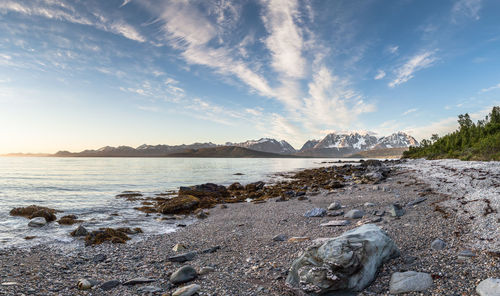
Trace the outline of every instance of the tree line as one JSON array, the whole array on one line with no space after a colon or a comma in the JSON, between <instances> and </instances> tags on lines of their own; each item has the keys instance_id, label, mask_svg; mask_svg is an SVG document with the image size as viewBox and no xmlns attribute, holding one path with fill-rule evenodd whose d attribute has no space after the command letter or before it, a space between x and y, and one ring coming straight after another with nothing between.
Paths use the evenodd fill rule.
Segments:
<instances>
[{"instance_id":1,"label":"tree line","mask_svg":"<svg viewBox=\"0 0 500 296\"><path fill-rule=\"evenodd\" d=\"M465 160L500 160L500 106L494 106L488 116L484 119L474 123L468 114L458 115L458 120L459 128L455 131L440 138L437 134L433 134L430 139L426 139L422 140L419 147L410 147L409 150L404 152L403 158L424 158L431 159L454 158Z\"/></svg>"}]
</instances>

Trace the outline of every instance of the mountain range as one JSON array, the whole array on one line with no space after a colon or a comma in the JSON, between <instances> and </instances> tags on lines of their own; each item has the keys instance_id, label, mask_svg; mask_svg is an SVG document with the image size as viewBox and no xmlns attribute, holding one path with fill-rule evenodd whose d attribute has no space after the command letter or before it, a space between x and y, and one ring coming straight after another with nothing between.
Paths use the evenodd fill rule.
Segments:
<instances>
[{"instance_id":1,"label":"mountain range","mask_svg":"<svg viewBox=\"0 0 500 296\"><path fill-rule=\"evenodd\" d=\"M284 140L280 141L270 138L264 138L238 143L227 142L224 146L211 143L196 143L188 145L142 145L136 148L125 146L112 147L106 146L96 150L86 150L75 153L64 151L60 151L53 155L61 157L348 157L360 152L367 151L390 150L396 148L407 148L411 146L416 146L420 144L411 136L401 131L388 136L378 138L372 135L357 133L339 134L331 133L321 140L308 140L299 151Z\"/></svg>"}]
</instances>

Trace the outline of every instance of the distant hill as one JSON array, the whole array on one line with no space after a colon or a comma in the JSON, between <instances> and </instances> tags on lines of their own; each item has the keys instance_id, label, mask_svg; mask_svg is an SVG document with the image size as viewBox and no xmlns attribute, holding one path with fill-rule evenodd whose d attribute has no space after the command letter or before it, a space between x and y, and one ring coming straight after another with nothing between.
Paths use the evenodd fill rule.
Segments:
<instances>
[{"instance_id":1,"label":"distant hill","mask_svg":"<svg viewBox=\"0 0 500 296\"><path fill-rule=\"evenodd\" d=\"M392 148L378 149L363 151L353 154L352 154L347 157L354 158L401 158L404 152L408 150L410 148L406 147L401 147L403 148Z\"/></svg>"},{"instance_id":2,"label":"distant hill","mask_svg":"<svg viewBox=\"0 0 500 296\"><path fill-rule=\"evenodd\" d=\"M283 140L279 141L275 139L267 138L262 138L258 140L250 140L245 142L239 143L232 143L230 142L226 143L226 146L236 146L258 151L265 152L281 154L286 154L290 155L295 153L297 151L289 143Z\"/></svg>"},{"instance_id":3,"label":"distant hill","mask_svg":"<svg viewBox=\"0 0 500 296\"><path fill-rule=\"evenodd\" d=\"M241 147L233 146L220 146L222 147L206 148L196 149L192 149L182 152L178 152L170 154L166 157L208 157L231 158L283 158L296 157L296 156L265 152L253 150Z\"/></svg>"}]
</instances>

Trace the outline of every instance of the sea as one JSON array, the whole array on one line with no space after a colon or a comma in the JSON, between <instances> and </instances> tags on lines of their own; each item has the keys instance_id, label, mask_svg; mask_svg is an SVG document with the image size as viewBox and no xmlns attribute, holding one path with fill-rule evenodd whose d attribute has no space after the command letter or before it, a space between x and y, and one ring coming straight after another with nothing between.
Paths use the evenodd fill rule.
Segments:
<instances>
[{"instance_id":1,"label":"sea","mask_svg":"<svg viewBox=\"0 0 500 296\"><path fill-rule=\"evenodd\" d=\"M257 181L274 182L283 177L279 173L315 167L337 165L338 159L284 158L92 158L21 157L0 157L0 249L13 247L28 248L41 244L63 248L77 248L83 243L68 234L77 226L64 226L54 222L40 228L28 227L28 218L9 216L11 208L35 205L48 207L63 211L56 216L73 214L84 221L83 226L90 230L106 227L141 227L145 235L138 235L132 240L139 240L150 235L169 233L176 230L176 225L160 219L155 215L147 215L134 209L140 202L132 202L114 197L124 191L139 191L146 196L177 189L181 186L188 186L210 182L225 185L237 182L244 184ZM192 218L182 222L186 224L196 222ZM34 239L26 240L31 235Z\"/></svg>"}]
</instances>

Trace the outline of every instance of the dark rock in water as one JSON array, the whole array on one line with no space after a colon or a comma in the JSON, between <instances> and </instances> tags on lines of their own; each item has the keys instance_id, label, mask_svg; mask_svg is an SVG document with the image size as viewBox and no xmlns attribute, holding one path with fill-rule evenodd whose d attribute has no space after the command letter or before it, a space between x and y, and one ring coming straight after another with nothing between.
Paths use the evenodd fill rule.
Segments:
<instances>
[{"instance_id":1,"label":"dark rock in water","mask_svg":"<svg viewBox=\"0 0 500 296\"><path fill-rule=\"evenodd\" d=\"M427 198L426 197L422 197L420 198L419 198L408 203L407 206L412 206L423 202L427 200Z\"/></svg>"},{"instance_id":2,"label":"dark rock in water","mask_svg":"<svg viewBox=\"0 0 500 296\"><path fill-rule=\"evenodd\" d=\"M104 254L98 254L94 256L92 260L95 263L99 263L105 261L107 258L108 257Z\"/></svg>"},{"instance_id":3,"label":"dark rock in water","mask_svg":"<svg viewBox=\"0 0 500 296\"><path fill-rule=\"evenodd\" d=\"M80 220L77 220L77 216L73 215L68 215L61 217L57 222L62 225L72 225L76 223L80 223L84 221Z\"/></svg>"},{"instance_id":4,"label":"dark rock in water","mask_svg":"<svg viewBox=\"0 0 500 296\"><path fill-rule=\"evenodd\" d=\"M238 175L239 176L244 175L246 174L240 173L236 173L232 175Z\"/></svg>"},{"instance_id":5,"label":"dark rock in water","mask_svg":"<svg viewBox=\"0 0 500 296\"><path fill-rule=\"evenodd\" d=\"M367 224L344 233L338 237L319 241L309 247L293 262L286 280L287 286L300 290L300 293L310 293L314 295L325 295L334 292L350 292L361 291L372 282L380 265L392 258L399 255L399 251L394 243L387 234L374 224Z\"/></svg>"},{"instance_id":6,"label":"dark rock in water","mask_svg":"<svg viewBox=\"0 0 500 296\"><path fill-rule=\"evenodd\" d=\"M175 285L185 283L190 281L196 279L197 275L197 274L196 270L192 267L188 265L187 265L180 268L173 273L170 277L170 281Z\"/></svg>"},{"instance_id":7,"label":"dark rock in water","mask_svg":"<svg viewBox=\"0 0 500 296\"><path fill-rule=\"evenodd\" d=\"M102 290L107 291L112 289L120 285L121 284L120 281L116 280L109 280L111 281L104 282L100 287Z\"/></svg>"},{"instance_id":8,"label":"dark rock in water","mask_svg":"<svg viewBox=\"0 0 500 296\"><path fill-rule=\"evenodd\" d=\"M283 234L278 234L280 235L276 235L275 238L274 236L272 240L275 241L285 241L287 238L287 236Z\"/></svg>"},{"instance_id":9,"label":"dark rock in water","mask_svg":"<svg viewBox=\"0 0 500 296\"><path fill-rule=\"evenodd\" d=\"M85 239L86 245L92 245L101 244L107 241L114 243L124 243L131 238L127 237L127 233L119 229L105 228L101 228L101 229L93 231L86 236Z\"/></svg>"},{"instance_id":10,"label":"dark rock in water","mask_svg":"<svg viewBox=\"0 0 500 296\"><path fill-rule=\"evenodd\" d=\"M133 201L140 200L143 195L139 192L135 191L125 191L115 196L117 198L123 198L129 201Z\"/></svg>"},{"instance_id":11,"label":"dark rock in water","mask_svg":"<svg viewBox=\"0 0 500 296\"><path fill-rule=\"evenodd\" d=\"M89 234L89 233L86 228L80 225L75 230L71 232L71 236L77 237L86 236Z\"/></svg>"},{"instance_id":12,"label":"dark rock in water","mask_svg":"<svg viewBox=\"0 0 500 296\"><path fill-rule=\"evenodd\" d=\"M127 281L122 284L126 286L129 285L134 285L148 283L153 282L156 280L154 279L147 278L139 277Z\"/></svg>"},{"instance_id":13,"label":"dark rock in water","mask_svg":"<svg viewBox=\"0 0 500 296\"><path fill-rule=\"evenodd\" d=\"M10 211L10 215L13 216L21 216L26 218L31 219L38 217L42 217L45 218L46 222L51 222L56 220L57 218L55 215L55 213L61 212L54 209L34 205L30 205L32 206L15 208Z\"/></svg>"},{"instance_id":14,"label":"dark rock in water","mask_svg":"<svg viewBox=\"0 0 500 296\"><path fill-rule=\"evenodd\" d=\"M38 236L27 236L23 238L26 240L31 240L36 238Z\"/></svg>"},{"instance_id":15,"label":"dark rock in water","mask_svg":"<svg viewBox=\"0 0 500 296\"><path fill-rule=\"evenodd\" d=\"M325 216L327 212L326 209L322 208L315 208L309 211L304 214L305 217L321 217Z\"/></svg>"},{"instance_id":16,"label":"dark rock in water","mask_svg":"<svg viewBox=\"0 0 500 296\"><path fill-rule=\"evenodd\" d=\"M190 195L183 195L179 196L169 199L162 203L159 207L159 212L165 214L187 214L192 212L198 207L200 203L200 199L194 196Z\"/></svg>"},{"instance_id":17,"label":"dark rock in water","mask_svg":"<svg viewBox=\"0 0 500 296\"><path fill-rule=\"evenodd\" d=\"M193 260L196 255L196 252L187 252L189 253L185 253L169 257L168 260L172 262L184 262Z\"/></svg>"},{"instance_id":18,"label":"dark rock in water","mask_svg":"<svg viewBox=\"0 0 500 296\"><path fill-rule=\"evenodd\" d=\"M446 243L442 240L440 239L435 239L431 244L431 248L435 250L442 250L446 247Z\"/></svg>"},{"instance_id":19,"label":"dark rock in water","mask_svg":"<svg viewBox=\"0 0 500 296\"><path fill-rule=\"evenodd\" d=\"M228 190L232 191L243 190L245 189L243 185L242 185L238 182L236 182L232 184L228 187Z\"/></svg>"},{"instance_id":20,"label":"dark rock in water","mask_svg":"<svg viewBox=\"0 0 500 296\"><path fill-rule=\"evenodd\" d=\"M222 247L218 246L213 246L215 247L208 248L201 251L199 252L202 253L213 253L220 249Z\"/></svg>"},{"instance_id":21,"label":"dark rock in water","mask_svg":"<svg viewBox=\"0 0 500 296\"><path fill-rule=\"evenodd\" d=\"M393 204L390 206L388 211L392 217L399 217L404 215L405 211L400 205L396 203L397 204Z\"/></svg>"}]
</instances>

